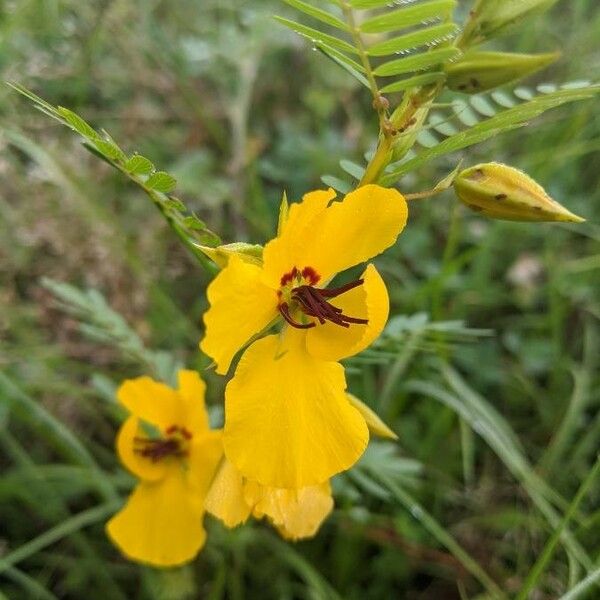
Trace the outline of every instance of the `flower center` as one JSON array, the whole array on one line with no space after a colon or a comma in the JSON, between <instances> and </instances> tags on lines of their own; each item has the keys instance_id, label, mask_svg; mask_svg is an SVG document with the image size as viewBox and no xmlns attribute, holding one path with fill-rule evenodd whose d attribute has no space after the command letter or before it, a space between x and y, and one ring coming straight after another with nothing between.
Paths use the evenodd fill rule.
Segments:
<instances>
[{"instance_id":1,"label":"flower center","mask_svg":"<svg viewBox=\"0 0 600 600\"><path fill-rule=\"evenodd\" d=\"M306 267L301 271L295 268L281 278L282 289L287 286L289 290L285 297L281 289L278 293L280 299L278 310L288 324L297 329L308 329L316 326L317 322L313 321L307 323L299 322L291 315L291 308L297 308L306 315L317 319L321 325L328 321L340 326L347 328L352 324L367 324L368 320L345 315L342 309L331 304L329 300L363 284L365 280L359 279L333 289L323 289L315 287L320 278L317 272L311 267ZM301 285L291 287L294 282Z\"/></svg>"},{"instance_id":2,"label":"flower center","mask_svg":"<svg viewBox=\"0 0 600 600\"><path fill-rule=\"evenodd\" d=\"M150 460L154 463L171 456L178 457L183 457L188 455L187 445L193 436L185 427L173 425L165 430L166 437L157 438L137 437L134 438L134 452L139 455Z\"/></svg>"}]
</instances>

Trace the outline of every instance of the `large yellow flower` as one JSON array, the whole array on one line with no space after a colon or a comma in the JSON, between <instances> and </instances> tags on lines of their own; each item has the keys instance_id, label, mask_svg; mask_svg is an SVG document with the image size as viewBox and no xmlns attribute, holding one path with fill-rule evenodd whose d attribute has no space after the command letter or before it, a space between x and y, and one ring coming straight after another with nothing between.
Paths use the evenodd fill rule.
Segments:
<instances>
[{"instance_id":1,"label":"large yellow flower","mask_svg":"<svg viewBox=\"0 0 600 600\"><path fill-rule=\"evenodd\" d=\"M265 517L276 527L283 537L293 540L312 537L333 508L333 501L329 482L314 486L305 487L298 490L266 487L244 479L241 473L229 462L225 460L216 476L206 500L206 510L224 522L227 527L233 528L246 521L251 514L258 519Z\"/></svg>"},{"instance_id":2,"label":"large yellow flower","mask_svg":"<svg viewBox=\"0 0 600 600\"><path fill-rule=\"evenodd\" d=\"M208 287L209 309L205 315L206 334L201 343L202 350L214 359L218 373L226 374L236 353L279 320L285 325L282 335L271 335L253 342L244 354L226 391L226 418L224 442L226 456L246 478L269 487L298 489L323 483L335 474L350 467L361 455L369 439L364 417L348 402L343 368L336 361L363 351L381 332L388 318L389 301L385 284L374 266L370 263L358 280L332 288L326 287L337 273L369 260L393 244L406 224L407 204L399 192L374 185L367 185L349 194L340 202L334 202L334 190L312 192L304 197L302 203L292 205L277 237L265 246L262 265L232 252L225 267Z\"/></svg>"},{"instance_id":3,"label":"large yellow flower","mask_svg":"<svg viewBox=\"0 0 600 600\"><path fill-rule=\"evenodd\" d=\"M192 560L204 544L206 536L202 523L204 511L204 501L222 455L221 431L210 431L204 401L205 385L196 372L183 370L178 375L179 388L175 390L148 377L141 377L123 382L118 391L118 400L131 413L122 426L117 437L117 450L122 463L140 480L123 509L107 523L107 533L127 558L160 567L175 566Z\"/></svg>"}]
</instances>

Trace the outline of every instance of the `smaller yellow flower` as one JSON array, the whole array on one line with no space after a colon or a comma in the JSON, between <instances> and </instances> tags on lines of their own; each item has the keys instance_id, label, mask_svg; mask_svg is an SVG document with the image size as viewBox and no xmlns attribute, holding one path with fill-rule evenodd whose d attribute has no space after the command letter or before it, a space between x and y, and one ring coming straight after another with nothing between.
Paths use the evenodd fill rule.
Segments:
<instances>
[{"instance_id":1,"label":"smaller yellow flower","mask_svg":"<svg viewBox=\"0 0 600 600\"><path fill-rule=\"evenodd\" d=\"M117 448L121 463L140 480L123 509L107 523L107 533L124 555L133 560L160 567L176 566L192 560L205 543L206 533L203 527L204 501L222 455L221 430L210 431L204 402L205 384L195 371L181 370L178 375L178 390L173 389L148 377L142 377L125 381L117 392L118 400L131 414L122 425L117 438Z\"/></svg>"},{"instance_id":2,"label":"smaller yellow flower","mask_svg":"<svg viewBox=\"0 0 600 600\"><path fill-rule=\"evenodd\" d=\"M206 510L221 520L228 527L233 528L246 521L251 515L258 519L266 517L286 539L296 540L314 536L321 524L333 509L333 500L329 482L297 489L291 489L267 487L245 479L239 471L229 462L225 460L216 476L206 500Z\"/></svg>"}]
</instances>

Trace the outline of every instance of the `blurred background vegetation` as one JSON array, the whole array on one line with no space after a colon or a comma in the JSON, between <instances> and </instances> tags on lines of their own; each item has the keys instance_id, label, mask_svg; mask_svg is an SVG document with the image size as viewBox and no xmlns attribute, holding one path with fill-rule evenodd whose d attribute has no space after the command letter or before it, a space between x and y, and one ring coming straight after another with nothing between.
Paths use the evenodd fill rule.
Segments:
<instances>
[{"instance_id":1,"label":"blurred background vegetation","mask_svg":"<svg viewBox=\"0 0 600 600\"><path fill-rule=\"evenodd\" d=\"M411 204L410 222L395 248L377 261L389 285L395 318L377 347L348 363L350 389L378 411L400 437L397 446L375 444L359 467L335 481L337 509L314 540L286 546L264 525L252 524L230 532L208 518L209 544L191 569L160 575L126 562L106 539L102 526L132 482L115 461L113 442L119 416L112 394L120 380L146 371L149 363L179 362L202 370L208 363L197 351L208 276L182 247L151 202L119 174L87 152L74 135L34 109L5 85L0 88L0 466L0 598L182 598L186 589L197 598L414 598L433 599L474 598L487 586L472 572L482 569L509 597L519 593L533 577L532 599L558 598L599 565L600 489L596 480L570 518L570 534L552 547L571 501L593 467L600 442L600 116L593 100L552 111L535 124L465 152L465 166L495 160L525 169L565 206L589 220L581 226L511 224L484 220L456 206L451 193ZM262 243L272 235L282 190L293 200L322 185L320 176L340 173L340 159L359 159L375 142L377 127L367 92L303 40L271 21L272 14L291 15L289 8L271 0L97 0L5 0L0 3L0 79L20 81L51 102L77 111L95 126L105 128L128 151L138 150L178 178L177 194L226 241L245 239ZM563 52L561 61L534 79L534 84L594 78L600 71L600 11L596 0L565 0L494 45L498 49ZM456 165L456 156L430 165L402 181L402 192L428 189ZM211 401L217 413L224 383L208 373ZM100 292L84 292L43 282L45 278ZM600 588L591 586L578 597L600 598Z\"/></svg>"}]
</instances>

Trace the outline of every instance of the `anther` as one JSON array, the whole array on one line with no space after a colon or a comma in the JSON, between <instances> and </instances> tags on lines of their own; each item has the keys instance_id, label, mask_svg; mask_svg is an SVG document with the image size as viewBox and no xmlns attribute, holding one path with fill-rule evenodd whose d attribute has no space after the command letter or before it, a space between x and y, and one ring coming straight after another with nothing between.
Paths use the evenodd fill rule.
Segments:
<instances>
[{"instance_id":1,"label":"anther","mask_svg":"<svg viewBox=\"0 0 600 600\"><path fill-rule=\"evenodd\" d=\"M332 289L319 289L309 285L304 285L296 287L292 289L292 298L306 315L316 318L321 325L328 321L340 326L347 328L352 324L367 324L368 320L345 315L340 307L336 307L329 303L328 299L334 298L342 294L363 284L364 279L360 279ZM299 325L295 322L293 322L289 314L289 308L286 303L285 305L280 305L280 310L287 322L296 327ZM314 322L308 326L315 326ZM300 328L308 328L306 325Z\"/></svg>"}]
</instances>

